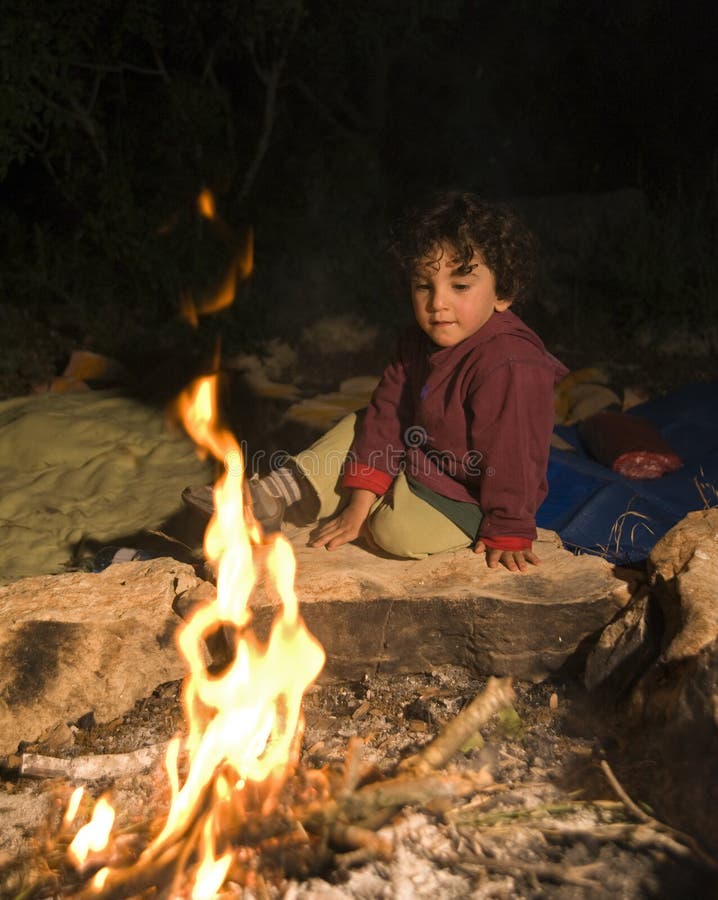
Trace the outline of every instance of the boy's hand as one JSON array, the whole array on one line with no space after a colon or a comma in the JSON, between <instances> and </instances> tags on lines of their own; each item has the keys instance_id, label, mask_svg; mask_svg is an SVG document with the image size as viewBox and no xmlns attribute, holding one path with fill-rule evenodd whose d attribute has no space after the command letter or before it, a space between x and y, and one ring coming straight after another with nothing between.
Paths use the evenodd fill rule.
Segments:
<instances>
[{"instance_id":1,"label":"boy's hand","mask_svg":"<svg viewBox=\"0 0 718 900\"><path fill-rule=\"evenodd\" d=\"M310 540L310 547L325 547L329 550L333 550L344 544L356 539L359 535L363 525L376 498L375 494L369 491L361 489L355 489L348 505L343 511L317 529Z\"/></svg>"},{"instance_id":2,"label":"boy's hand","mask_svg":"<svg viewBox=\"0 0 718 900\"><path fill-rule=\"evenodd\" d=\"M516 572L527 572L529 564L534 565L540 565L540 560L530 549L526 550L518 550L512 551L487 548L483 541L478 541L473 551L478 554L485 553L487 566L491 568L496 568L500 565L505 566L509 571Z\"/></svg>"}]
</instances>

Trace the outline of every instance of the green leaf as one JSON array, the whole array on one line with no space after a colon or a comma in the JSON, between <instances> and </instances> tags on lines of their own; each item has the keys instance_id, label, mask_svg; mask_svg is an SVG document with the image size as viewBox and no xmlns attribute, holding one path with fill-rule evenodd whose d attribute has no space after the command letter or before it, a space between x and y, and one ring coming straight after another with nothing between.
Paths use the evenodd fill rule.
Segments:
<instances>
[{"instance_id":1,"label":"green leaf","mask_svg":"<svg viewBox=\"0 0 718 900\"><path fill-rule=\"evenodd\" d=\"M500 711L497 716L498 720L498 730L504 738L513 739L519 739L523 737L526 730L523 722L519 715L513 706L509 706Z\"/></svg>"},{"instance_id":2,"label":"green leaf","mask_svg":"<svg viewBox=\"0 0 718 900\"><path fill-rule=\"evenodd\" d=\"M485 741L481 733L478 731L473 735L459 748L461 753L467 754L473 750L477 749L479 750L483 748Z\"/></svg>"}]
</instances>

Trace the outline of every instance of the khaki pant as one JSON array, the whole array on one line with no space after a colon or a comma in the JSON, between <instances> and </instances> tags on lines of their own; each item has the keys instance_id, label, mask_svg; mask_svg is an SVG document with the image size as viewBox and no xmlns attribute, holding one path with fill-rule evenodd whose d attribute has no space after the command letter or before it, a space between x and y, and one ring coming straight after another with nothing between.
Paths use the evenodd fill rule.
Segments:
<instances>
[{"instance_id":1,"label":"khaki pant","mask_svg":"<svg viewBox=\"0 0 718 900\"><path fill-rule=\"evenodd\" d=\"M402 471L397 477L387 494L377 499L371 508L367 522L371 537L382 550L394 556L419 559L435 553L461 549L473 544L468 536L446 516L412 492ZM343 488L341 483L345 462L354 438L357 416L353 413L343 419L310 447L294 457L294 461L315 491L319 500L318 520L335 515L348 502L350 491Z\"/></svg>"}]
</instances>

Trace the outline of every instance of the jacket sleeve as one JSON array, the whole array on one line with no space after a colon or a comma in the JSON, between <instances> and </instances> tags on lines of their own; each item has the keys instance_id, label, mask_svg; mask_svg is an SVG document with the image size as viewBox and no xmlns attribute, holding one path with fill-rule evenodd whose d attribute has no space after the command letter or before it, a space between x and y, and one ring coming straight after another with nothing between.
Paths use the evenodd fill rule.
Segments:
<instances>
[{"instance_id":1,"label":"jacket sleeve","mask_svg":"<svg viewBox=\"0 0 718 900\"><path fill-rule=\"evenodd\" d=\"M405 454L404 433L407 426L409 409L407 363L400 347L393 361L387 366L366 410L350 452L343 479L343 486L349 488L365 488L381 496L387 491L401 469Z\"/></svg>"},{"instance_id":2,"label":"jacket sleeve","mask_svg":"<svg viewBox=\"0 0 718 900\"><path fill-rule=\"evenodd\" d=\"M479 537L488 547L505 550L527 549L536 536L535 518L537 509L546 494L546 474L554 417L553 394L554 371L540 362L508 360L491 371L477 387L470 398L472 448L480 452L482 468L478 500L484 516L479 529Z\"/></svg>"}]
</instances>

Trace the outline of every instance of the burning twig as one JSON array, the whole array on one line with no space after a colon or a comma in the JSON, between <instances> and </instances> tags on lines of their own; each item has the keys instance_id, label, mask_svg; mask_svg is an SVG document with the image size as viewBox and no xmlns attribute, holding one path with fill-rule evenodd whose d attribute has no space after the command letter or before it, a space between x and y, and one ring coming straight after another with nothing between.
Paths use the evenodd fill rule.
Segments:
<instances>
[{"instance_id":1,"label":"burning twig","mask_svg":"<svg viewBox=\"0 0 718 900\"><path fill-rule=\"evenodd\" d=\"M252 786L241 810L237 808L237 795L215 812L215 827L219 829L216 854L231 854L226 877L243 885L258 877L271 878L274 872L284 877L305 877L334 866L344 869L375 859L387 860L394 850L390 838L374 831L389 821L402 809L409 806L441 811L477 794L493 782L488 771L454 773L437 770L461 744L514 696L508 680L491 679L485 689L423 751L408 758L398 767L394 777L373 779L361 762L361 741L352 741L341 774L298 768L285 784L270 815L261 815L261 789ZM139 895L151 887L181 889L184 874L198 864L209 809L216 798L210 785L181 829L139 855L139 830L133 827L134 851L118 865L118 838L79 869L80 884L74 900L118 900ZM142 827L144 841L155 828ZM132 759L133 753L119 756ZM160 748L150 748L156 756Z\"/></svg>"}]
</instances>

